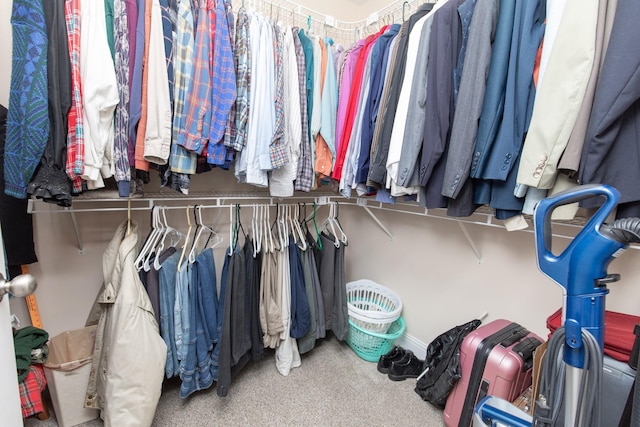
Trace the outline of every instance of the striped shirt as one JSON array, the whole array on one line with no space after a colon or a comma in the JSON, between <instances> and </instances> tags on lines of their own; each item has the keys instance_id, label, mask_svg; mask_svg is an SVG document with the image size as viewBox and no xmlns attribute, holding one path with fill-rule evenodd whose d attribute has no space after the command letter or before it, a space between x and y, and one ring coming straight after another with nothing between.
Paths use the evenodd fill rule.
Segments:
<instances>
[{"instance_id":1,"label":"striped shirt","mask_svg":"<svg viewBox=\"0 0 640 427\"><path fill-rule=\"evenodd\" d=\"M276 44L275 48L276 58L275 64L276 70L275 95L274 104L275 102L275 117L274 132L271 145L269 149L272 167L274 169L280 168L290 160L287 154L287 149L284 138L284 129L285 121L283 100L284 102L284 75L283 52L283 34L278 26L274 24L273 29Z\"/></svg>"},{"instance_id":2,"label":"striped shirt","mask_svg":"<svg viewBox=\"0 0 640 427\"><path fill-rule=\"evenodd\" d=\"M130 53L127 16L125 9L126 5L124 0L114 0L114 20L115 66L119 98L119 103L116 108L115 119L114 151L115 177L116 181L130 181L130 166L128 157L129 129L128 131L129 121L129 55Z\"/></svg>"},{"instance_id":3,"label":"striped shirt","mask_svg":"<svg viewBox=\"0 0 640 427\"><path fill-rule=\"evenodd\" d=\"M302 44L298 35L298 29L294 28L294 36L295 52L298 65L300 101L301 107L302 129L301 127L302 138L298 168L296 178L295 189L301 191L309 192L312 186L314 173L311 158L310 148L308 114L307 103L306 76L305 57Z\"/></svg>"},{"instance_id":4,"label":"striped shirt","mask_svg":"<svg viewBox=\"0 0 640 427\"><path fill-rule=\"evenodd\" d=\"M237 69L237 77L236 81L237 89L235 125L236 132L236 136L232 146L236 151L240 151L246 146L246 136L247 124L250 107L250 94L251 72L250 65L251 61L249 48L250 42L249 19L246 10L242 6L238 13L235 49Z\"/></svg>"}]
</instances>

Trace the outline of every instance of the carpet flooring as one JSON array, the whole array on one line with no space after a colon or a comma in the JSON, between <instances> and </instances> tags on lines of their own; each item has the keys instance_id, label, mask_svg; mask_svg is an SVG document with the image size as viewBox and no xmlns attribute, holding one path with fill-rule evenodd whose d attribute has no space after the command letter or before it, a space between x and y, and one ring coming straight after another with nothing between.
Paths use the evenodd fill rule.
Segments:
<instances>
[{"instance_id":1,"label":"carpet flooring","mask_svg":"<svg viewBox=\"0 0 640 427\"><path fill-rule=\"evenodd\" d=\"M302 357L302 366L293 369L287 377L281 375L275 367L274 352L267 349L263 361L248 364L233 380L228 396L223 398L218 397L214 388L198 392L183 400L178 395L180 384L179 379L166 380L152 426L178 426L182 427L223 425L230 426L412 426L439 427L443 425L441 411L421 399L414 391L416 379L394 382L376 370L376 364L362 360L345 344L331 338L323 341L313 350ZM58 427L53 410L51 418L45 421L32 418L25 420L25 427ZM90 427L103 426L102 422L98 419L80 425Z\"/></svg>"}]
</instances>

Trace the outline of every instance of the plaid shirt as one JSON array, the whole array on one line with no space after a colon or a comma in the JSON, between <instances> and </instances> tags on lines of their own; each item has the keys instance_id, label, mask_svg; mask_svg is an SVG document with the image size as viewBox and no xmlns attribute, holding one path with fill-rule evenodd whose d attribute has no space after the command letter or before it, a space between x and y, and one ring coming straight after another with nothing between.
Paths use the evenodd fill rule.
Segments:
<instances>
[{"instance_id":1,"label":"plaid shirt","mask_svg":"<svg viewBox=\"0 0 640 427\"><path fill-rule=\"evenodd\" d=\"M41 364L31 364L29 367L29 372L24 380L19 383L19 391L23 418L27 418L44 411L44 407L41 393L46 388L46 378Z\"/></svg>"},{"instance_id":2,"label":"plaid shirt","mask_svg":"<svg viewBox=\"0 0 640 427\"><path fill-rule=\"evenodd\" d=\"M275 105L275 116L274 133L270 147L270 156L273 169L280 168L289 161L284 135L284 126L285 122L283 101L284 99L284 76L283 53L283 35L278 25L274 25L273 30L274 34L276 59L275 64L276 70L275 97L274 101Z\"/></svg>"},{"instance_id":3,"label":"plaid shirt","mask_svg":"<svg viewBox=\"0 0 640 427\"><path fill-rule=\"evenodd\" d=\"M302 138L300 154L300 158L298 164L298 169L296 177L295 190L309 192L313 182L314 175L313 166L311 160L307 103L305 58L303 48L298 35L298 29L294 28L294 36L295 52L298 65L299 84L302 124Z\"/></svg>"},{"instance_id":4,"label":"plaid shirt","mask_svg":"<svg viewBox=\"0 0 640 427\"><path fill-rule=\"evenodd\" d=\"M82 191L82 181L81 176L84 172L84 136L82 102L82 93L80 75L80 0L65 0L65 14L68 38L68 46L70 57L72 77L72 104L68 116L68 134L67 149L66 172L73 184L73 191L78 193Z\"/></svg>"},{"instance_id":5,"label":"plaid shirt","mask_svg":"<svg viewBox=\"0 0 640 427\"><path fill-rule=\"evenodd\" d=\"M115 119L114 151L115 177L116 181L130 181L131 176L128 156L129 130L129 55L128 24L124 0L114 0L114 27L115 49L115 69L116 73L119 97L119 103L116 108Z\"/></svg>"},{"instance_id":6,"label":"plaid shirt","mask_svg":"<svg viewBox=\"0 0 640 427\"><path fill-rule=\"evenodd\" d=\"M195 55L190 95L185 105L185 124L179 133L177 143L190 151L200 154L207 145L211 113L211 77L209 60L211 53L211 32L210 27L215 27L215 22L210 21L211 16L209 7L213 0L201 0L200 7L198 13L199 17L195 35ZM195 173L194 169L191 173Z\"/></svg>"},{"instance_id":7,"label":"plaid shirt","mask_svg":"<svg viewBox=\"0 0 640 427\"><path fill-rule=\"evenodd\" d=\"M175 52L174 63L175 80L174 89L174 109L173 132L173 142L171 146L170 165L172 172L194 174L197 164L197 154L188 150L177 144L179 131L184 128L186 117L185 102L189 93L193 64L194 48L195 44L194 37L193 17L190 0L180 0L178 12L178 22L176 38L174 45Z\"/></svg>"},{"instance_id":8,"label":"plaid shirt","mask_svg":"<svg viewBox=\"0 0 640 427\"><path fill-rule=\"evenodd\" d=\"M244 147L246 143L246 130L250 107L250 86L251 76L250 65L251 61L249 48L250 42L249 19L245 8L241 8L238 13L236 39L236 50L235 50L237 69L236 81L237 89L235 125L236 135L232 145L233 149L240 152Z\"/></svg>"},{"instance_id":9,"label":"plaid shirt","mask_svg":"<svg viewBox=\"0 0 640 427\"><path fill-rule=\"evenodd\" d=\"M228 149L228 158L230 154L233 158L233 145L236 138L235 118L236 114L236 103L234 102L231 106L225 130L224 140L224 144ZM227 22L229 29L229 38L232 52L234 52L234 73L237 69L237 64L235 61L235 45L234 41L235 37L235 27L234 22L233 7L230 0L224 0L224 4L227 17Z\"/></svg>"},{"instance_id":10,"label":"plaid shirt","mask_svg":"<svg viewBox=\"0 0 640 427\"><path fill-rule=\"evenodd\" d=\"M212 60L211 122L207 158L209 164L224 165L227 158L227 150L224 144L225 129L231 108L236 99L236 80L234 62L234 57L231 44L225 4L222 0L218 0L216 7L216 22ZM209 0L212 4L215 0Z\"/></svg>"}]
</instances>

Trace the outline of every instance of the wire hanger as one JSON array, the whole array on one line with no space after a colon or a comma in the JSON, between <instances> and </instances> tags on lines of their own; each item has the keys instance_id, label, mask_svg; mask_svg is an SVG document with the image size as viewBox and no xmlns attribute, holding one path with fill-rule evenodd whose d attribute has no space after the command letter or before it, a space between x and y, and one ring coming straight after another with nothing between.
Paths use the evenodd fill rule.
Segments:
<instances>
[{"instance_id":1,"label":"wire hanger","mask_svg":"<svg viewBox=\"0 0 640 427\"><path fill-rule=\"evenodd\" d=\"M404 22L406 18L405 15L405 7L410 5L408 1L404 1L402 7L402 21Z\"/></svg>"}]
</instances>

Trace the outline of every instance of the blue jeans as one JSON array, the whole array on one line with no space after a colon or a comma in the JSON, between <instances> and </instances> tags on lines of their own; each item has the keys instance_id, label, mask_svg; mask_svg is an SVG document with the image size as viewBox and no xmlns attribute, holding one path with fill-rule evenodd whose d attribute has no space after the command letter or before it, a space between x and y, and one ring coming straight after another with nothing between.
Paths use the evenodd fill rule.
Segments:
<instances>
[{"instance_id":1,"label":"blue jeans","mask_svg":"<svg viewBox=\"0 0 640 427\"><path fill-rule=\"evenodd\" d=\"M179 373L179 363L175 341L174 311L175 297L175 288L177 265L180 255L178 251L162 263L162 267L159 272L160 276L159 280L160 298L160 333L167 347L167 355L165 369L166 377L171 378Z\"/></svg>"},{"instance_id":2,"label":"blue jeans","mask_svg":"<svg viewBox=\"0 0 640 427\"><path fill-rule=\"evenodd\" d=\"M189 265L190 276L189 291L189 305L190 331L180 393L180 397L185 398L196 391L209 388L213 383L213 378L210 371L211 363L211 353L213 346L209 337L209 327L217 328L216 320L217 308L214 304L213 295L217 301L215 270L212 251L207 250L205 254L200 254L193 265ZM211 318L215 321L208 326L206 318Z\"/></svg>"}]
</instances>

